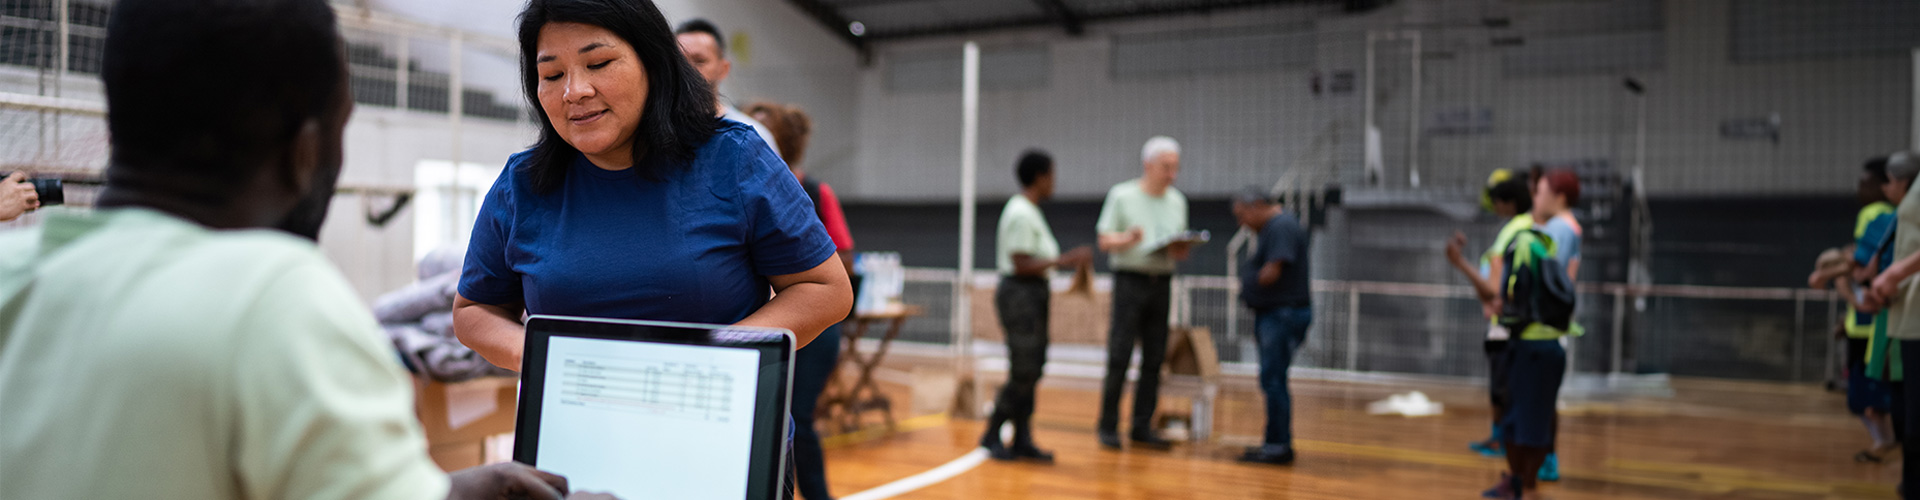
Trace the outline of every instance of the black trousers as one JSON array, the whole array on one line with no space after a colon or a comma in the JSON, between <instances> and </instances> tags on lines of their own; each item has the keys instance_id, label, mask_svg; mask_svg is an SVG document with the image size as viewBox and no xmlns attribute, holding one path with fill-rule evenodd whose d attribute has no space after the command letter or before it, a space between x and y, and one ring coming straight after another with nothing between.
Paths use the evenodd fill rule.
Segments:
<instances>
[{"instance_id":1,"label":"black trousers","mask_svg":"<svg viewBox=\"0 0 1920 500\"><path fill-rule=\"evenodd\" d=\"M1002 279L995 294L995 306L1006 337L1010 363L1008 380L1002 387L996 399L995 411L1010 420L1021 421L1030 418L1034 411L1037 385L1043 373L1050 338L1049 327L1051 290L1046 280L1040 278L1010 276Z\"/></svg>"},{"instance_id":2,"label":"black trousers","mask_svg":"<svg viewBox=\"0 0 1920 500\"><path fill-rule=\"evenodd\" d=\"M1505 415L1509 404L1509 393L1507 384L1509 379L1508 340L1486 340L1483 345L1489 364L1489 399L1492 410L1494 425L1498 425Z\"/></svg>"},{"instance_id":3,"label":"black trousers","mask_svg":"<svg viewBox=\"0 0 1920 500\"><path fill-rule=\"evenodd\" d=\"M1915 433L1920 428L1920 412L1906 406L1920 402L1920 384L1912 381L1894 383L1893 417L1897 433L1901 434L1902 450L1920 449L1920 436ZM1910 459L1903 459L1901 476L1903 487L1907 488L1904 498L1920 500L1920 481L1920 456ZM1900 361L1903 367L1920 367L1920 340L1894 340L1901 342Z\"/></svg>"},{"instance_id":4,"label":"black trousers","mask_svg":"<svg viewBox=\"0 0 1920 500\"><path fill-rule=\"evenodd\" d=\"M1152 275L1121 271L1114 274L1107 368L1103 384L1102 403L1098 429L1103 432L1117 432L1119 405L1135 344L1139 344L1142 357L1132 413L1132 431L1138 433L1150 432L1158 398L1160 378L1167 347L1171 275Z\"/></svg>"}]
</instances>

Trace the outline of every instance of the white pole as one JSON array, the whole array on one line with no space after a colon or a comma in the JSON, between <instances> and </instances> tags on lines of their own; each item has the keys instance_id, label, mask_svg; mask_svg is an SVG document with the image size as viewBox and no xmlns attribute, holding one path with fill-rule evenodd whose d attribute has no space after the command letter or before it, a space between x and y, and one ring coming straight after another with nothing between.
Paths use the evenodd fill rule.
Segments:
<instances>
[{"instance_id":1,"label":"white pole","mask_svg":"<svg viewBox=\"0 0 1920 500\"><path fill-rule=\"evenodd\" d=\"M956 362L957 399L967 407L954 409L956 414L971 415L978 409L973 406L978 397L972 397L974 382L973 336L971 321L971 295L974 258L976 215L976 178L978 145L980 56L978 44L970 41L965 44L963 53L962 128L959 265L953 289L952 324Z\"/></svg>"},{"instance_id":2,"label":"white pole","mask_svg":"<svg viewBox=\"0 0 1920 500\"><path fill-rule=\"evenodd\" d=\"M63 93L64 81L68 74L71 42L70 33L70 5L69 0L56 0L56 10L58 37L55 53L56 58L53 91L54 97L62 97ZM57 156L62 152L61 139L61 113L53 113L52 118L52 148ZM56 156L55 160L60 159Z\"/></svg>"},{"instance_id":3,"label":"white pole","mask_svg":"<svg viewBox=\"0 0 1920 500\"><path fill-rule=\"evenodd\" d=\"M1410 90L1411 95L1409 116L1408 159L1409 179L1411 187L1418 188L1421 184L1418 165L1418 160L1420 137L1421 59L1421 40L1419 31L1408 31L1403 34L1411 39L1410 63L1411 67Z\"/></svg>"}]
</instances>

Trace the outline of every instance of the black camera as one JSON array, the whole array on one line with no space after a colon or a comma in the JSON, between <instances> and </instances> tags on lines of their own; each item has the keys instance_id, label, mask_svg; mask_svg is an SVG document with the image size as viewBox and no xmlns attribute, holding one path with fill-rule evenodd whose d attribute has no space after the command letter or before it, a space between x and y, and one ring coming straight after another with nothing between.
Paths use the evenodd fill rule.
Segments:
<instances>
[{"instance_id":1,"label":"black camera","mask_svg":"<svg viewBox=\"0 0 1920 500\"><path fill-rule=\"evenodd\" d=\"M64 189L63 180L56 178L48 178L46 179L30 179L23 181L34 186L41 207L64 205ZM13 173L0 173L0 179L10 177Z\"/></svg>"}]
</instances>

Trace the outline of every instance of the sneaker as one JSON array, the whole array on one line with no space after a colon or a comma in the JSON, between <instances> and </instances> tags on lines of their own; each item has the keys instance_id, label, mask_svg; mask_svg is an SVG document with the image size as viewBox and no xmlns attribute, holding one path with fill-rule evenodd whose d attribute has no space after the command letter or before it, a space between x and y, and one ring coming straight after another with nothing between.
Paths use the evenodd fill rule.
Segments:
<instances>
[{"instance_id":1,"label":"sneaker","mask_svg":"<svg viewBox=\"0 0 1920 500\"><path fill-rule=\"evenodd\" d=\"M1015 456L1004 444L999 435L997 428L990 428L988 432L983 435L979 443L982 448L988 451L990 457L996 460L1005 461L1010 461L1015 460Z\"/></svg>"},{"instance_id":2,"label":"sneaker","mask_svg":"<svg viewBox=\"0 0 1920 500\"><path fill-rule=\"evenodd\" d=\"M1271 452L1264 447L1250 447L1238 460L1242 462L1275 465L1290 465L1296 460L1296 455L1293 449L1288 448L1280 452Z\"/></svg>"},{"instance_id":3,"label":"sneaker","mask_svg":"<svg viewBox=\"0 0 1920 500\"><path fill-rule=\"evenodd\" d=\"M1101 447L1110 450L1120 450L1122 446L1118 433L1115 431L1098 431L1098 439Z\"/></svg>"},{"instance_id":4,"label":"sneaker","mask_svg":"<svg viewBox=\"0 0 1920 500\"><path fill-rule=\"evenodd\" d=\"M1482 493L1482 498L1494 500L1516 500L1520 499L1520 490L1516 480L1515 480L1507 473L1502 473L1498 484Z\"/></svg>"},{"instance_id":5,"label":"sneaker","mask_svg":"<svg viewBox=\"0 0 1920 500\"><path fill-rule=\"evenodd\" d=\"M1172 448L1172 442L1161 438L1150 432L1135 431L1130 436L1130 440L1137 446L1150 449L1159 450L1166 450Z\"/></svg>"},{"instance_id":6,"label":"sneaker","mask_svg":"<svg viewBox=\"0 0 1920 500\"><path fill-rule=\"evenodd\" d=\"M1048 451L1040 449L1032 445L1021 445L1017 444L1010 449L1010 453L1016 458L1051 464L1055 461L1052 453Z\"/></svg>"},{"instance_id":7,"label":"sneaker","mask_svg":"<svg viewBox=\"0 0 1920 500\"><path fill-rule=\"evenodd\" d=\"M1504 448L1499 442L1495 441L1490 438L1489 440L1469 443L1470 449L1486 457L1494 458L1505 457L1505 452Z\"/></svg>"},{"instance_id":8,"label":"sneaker","mask_svg":"<svg viewBox=\"0 0 1920 500\"><path fill-rule=\"evenodd\" d=\"M1539 470L1537 476L1540 481L1553 482L1558 482L1561 476L1558 465L1557 454L1549 454L1546 458Z\"/></svg>"}]
</instances>

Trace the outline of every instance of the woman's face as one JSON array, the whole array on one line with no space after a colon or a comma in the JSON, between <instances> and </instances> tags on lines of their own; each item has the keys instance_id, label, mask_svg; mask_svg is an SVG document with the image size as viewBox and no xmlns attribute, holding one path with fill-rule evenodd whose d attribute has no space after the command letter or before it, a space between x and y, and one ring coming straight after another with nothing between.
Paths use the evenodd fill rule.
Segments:
<instances>
[{"instance_id":1,"label":"woman's face","mask_svg":"<svg viewBox=\"0 0 1920 500\"><path fill-rule=\"evenodd\" d=\"M1537 181L1532 193L1533 197L1533 212L1543 219L1558 216L1565 208L1565 197L1552 189L1549 182L1543 177Z\"/></svg>"},{"instance_id":2,"label":"woman's face","mask_svg":"<svg viewBox=\"0 0 1920 500\"><path fill-rule=\"evenodd\" d=\"M633 47L615 34L601 27L586 24L555 22L541 27L535 57L538 99L545 114L563 140L579 150L599 167L617 170L630 167L635 134L641 119L649 89L646 70Z\"/></svg>"}]
</instances>

